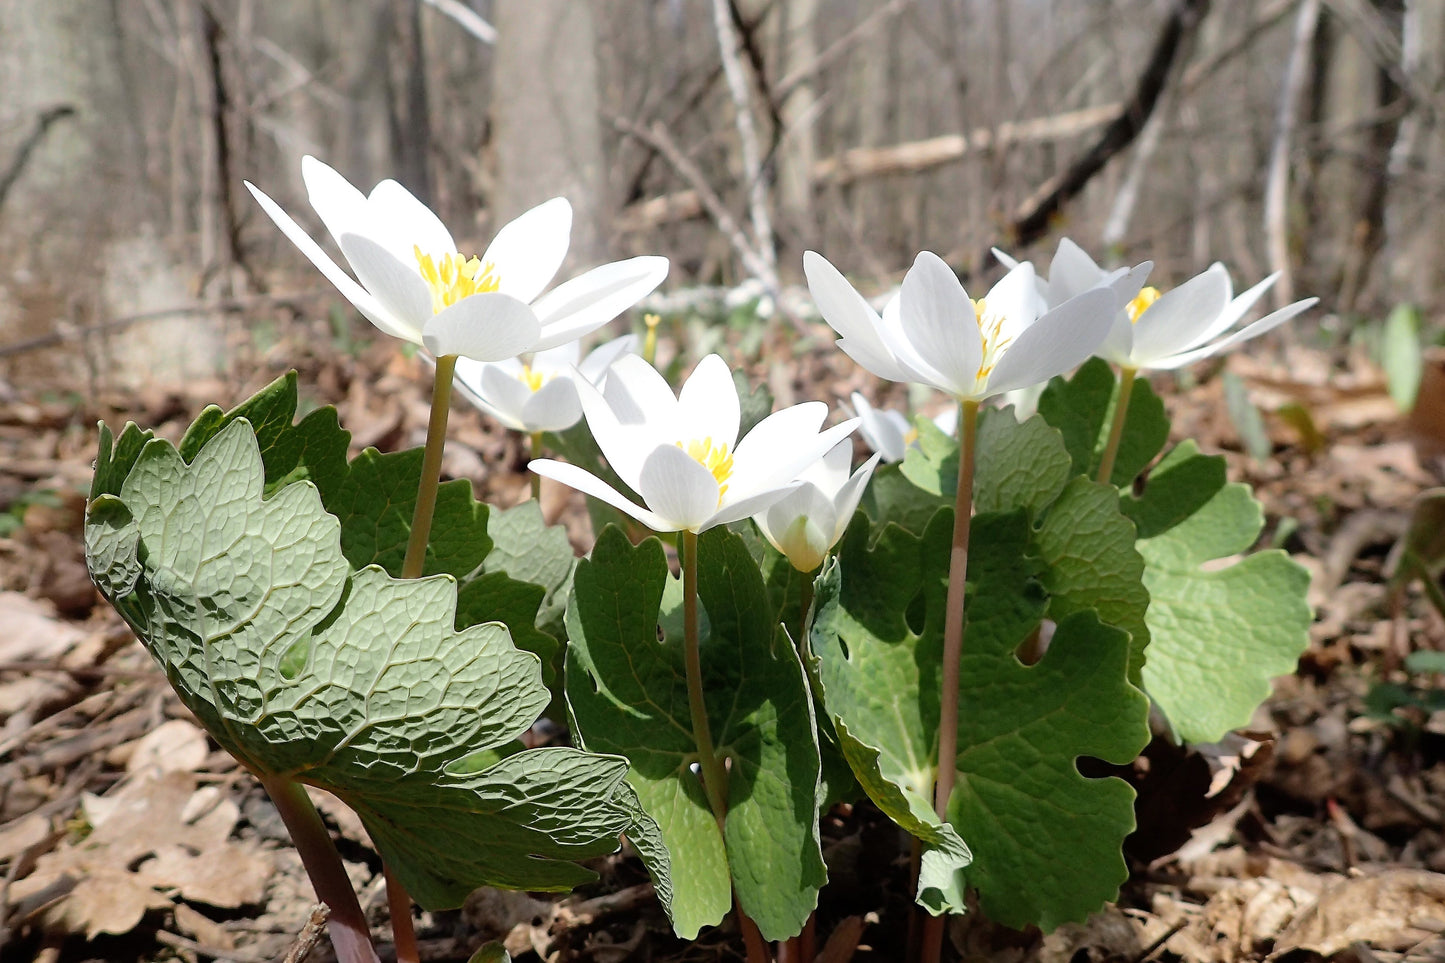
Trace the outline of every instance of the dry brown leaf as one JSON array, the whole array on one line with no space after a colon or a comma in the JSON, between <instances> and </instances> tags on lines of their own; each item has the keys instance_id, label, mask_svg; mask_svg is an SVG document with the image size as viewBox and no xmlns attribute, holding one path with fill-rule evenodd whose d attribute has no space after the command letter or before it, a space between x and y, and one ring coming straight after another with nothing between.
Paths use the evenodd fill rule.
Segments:
<instances>
[{"instance_id":1,"label":"dry brown leaf","mask_svg":"<svg viewBox=\"0 0 1445 963\"><path fill-rule=\"evenodd\" d=\"M210 752L206 734L191 722L183 719L174 719L163 723L136 742L126 762L126 771L134 773L150 767L162 772L194 772L201 768Z\"/></svg>"},{"instance_id":2,"label":"dry brown leaf","mask_svg":"<svg viewBox=\"0 0 1445 963\"><path fill-rule=\"evenodd\" d=\"M1445 874L1396 868L1374 876L1349 879L1327 890L1318 901L1298 914L1277 941L1270 960L1294 950L1308 950L1327 956L1343 951L1355 943L1364 943L1378 950L1404 951L1440 934L1445 917Z\"/></svg>"},{"instance_id":3,"label":"dry brown leaf","mask_svg":"<svg viewBox=\"0 0 1445 963\"><path fill-rule=\"evenodd\" d=\"M157 773L149 769L106 796L85 796L82 808L93 829L85 838L64 844L38 860L33 874L15 883L10 893L17 906L38 914L47 927L63 932L83 932L89 939L101 933L125 934L135 927L148 910L171 907L170 894L230 909L260 901L273 866L269 857L252 846L228 839L239 817L239 808L212 786L197 792L194 776L184 772ZM27 901L44 900L44 905L27 905Z\"/></svg>"},{"instance_id":4,"label":"dry brown leaf","mask_svg":"<svg viewBox=\"0 0 1445 963\"><path fill-rule=\"evenodd\" d=\"M34 600L18 592L0 591L0 662L16 662L57 660L86 635L75 626L56 618L53 608L45 603Z\"/></svg>"}]
</instances>

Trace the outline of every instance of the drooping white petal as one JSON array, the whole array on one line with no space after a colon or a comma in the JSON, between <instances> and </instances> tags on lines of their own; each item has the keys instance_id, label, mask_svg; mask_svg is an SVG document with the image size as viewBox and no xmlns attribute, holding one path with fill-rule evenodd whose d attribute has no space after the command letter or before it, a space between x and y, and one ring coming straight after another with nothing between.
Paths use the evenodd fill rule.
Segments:
<instances>
[{"instance_id":1,"label":"drooping white petal","mask_svg":"<svg viewBox=\"0 0 1445 963\"><path fill-rule=\"evenodd\" d=\"M420 331L395 316L375 297L330 258L291 217L266 195L247 181L246 186L267 214L297 247L360 313L386 334L419 344L421 338Z\"/></svg>"},{"instance_id":2,"label":"drooping white petal","mask_svg":"<svg viewBox=\"0 0 1445 963\"><path fill-rule=\"evenodd\" d=\"M1030 386L1075 367L1095 352L1108 332L1117 307L1112 291L1107 288L1095 288L1076 297L1046 314L1016 337L1004 353L989 377L987 387L977 400L1010 390Z\"/></svg>"},{"instance_id":3,"label":"drooping white petal","mask_svg":"<svg viewBox=\"0 0 1445 963\"><path fill-rule=\"evenodd\" d=\"M496 366L466 358L459 357L456 362L454 373L454 386L458 388L470 403L486 414L496 419L505 426L514 430L521 430L512 415L493 404L486 395L482 383L484 370ZM423 354L420 356L434 365L431 355Z\"/></svg>"},{"instance_id":4,"label":"drooping white petal","mask_svg":"<svg viewBox=\"0 0 1445 963\"><path fill-rule=\"evenodd\" d=\"M384 230L386 237L394 238L390 246L394 251L399 247L408 255L413 254L412 246L420 247L423 253L437 258L458 253L456 245L449 231L436 215L397 181L389 179L379 182L372 190L368 199L368 207L373 219L374 229L365 233L380 241Z\"/></svg>"},{"instance_id":5,"label":"drooping white petal","mask_svg":"<svg viewBox=\"0 0 1445 963\"><path fill-rule=\"evenodd\" d=\"M884 341L882 333L882 320L868 303L833 265L816 252L806 251L803 258L805 274L811 294L822 317L844 339L838 343L852 357L870 371L889 380L907 380L907 376L894 361L894 353Z\"/></svg>"},{"instance_id":6,"label":"drooping white petal","mask_svg":"<svg viewBox=\"0 0 1445 963\"><path fill-rule=\"evenodd\" d=\"M914 350L942 375L946 383L937 386L956 395L971 391L982 359L982 344L974 306L954 272L938 257L930 252L920 252L903 280L900 308L904 333Z\"/></svg>"},{"instance_id":7,"label":"drooping white petal","mask_svg":"<svg viewBox=\"0 0 1445 963\"><path fill-rule=\"evenodd\" d=\"M701 360L684 383L678 396L677 410L678 426L693 438L709 438L716 444L734 445L737 441L741 415L739 398L730 367L717 354L710 354Z\"/></svg>"},{"instance_id":8,"label":"drooping white petal","mask_svg":"<svg viewBox=\"0 0 1445 963\"><path fill-rule=\"evenodd\" d=\"M423 341L426 348L436 356L459 355L482 361L497 361L514 356L529 349L538 336L539 326L529 305L515 298L497 291L469 296L446 308L427 321L423 329Z\"/></svg>"},{"instance_id":9,"label":"drooping white petal","mask_svg":"<svg viewBox=\"0 0 1445 963\"><path fill-rule=\"evenodd\" d=\"M1193 342L1225 309L1230 299L1230 282L1223 265L1215 264L1205 271L1164 294L1141 314L1134 325L1134 348L1132 356L1136 367L1151 368L1156 360L1175 354Z\"/></svg>"},{"instance_id":10,"label":"drooping white petal","mask_svg":"<svg viewBox=\"0 0 1445 963\"><path fill-rule=\"evenodd\" d=\"M420 331L432 315L432 293L414 265L401 262L392 253L370 238L359 234L343 233L337 242L362 284L401 323Z\"/></svg>"},{"instance_id":11,"label":"drooping white petal","mask_svg":"<svg viewBox=\"0 0 1445 963\"><path fill-rule=\"evenodd\" d=\"M539 459L529 462L529 468L540 475L562 483L611 505L655 531L664 532L677 530L657 514L634 503L596 476L577 466L549 459Z\"/></svg>"},{"instance_id":12,"label":"drooping white petal","mask_svg":"<svg viewBox=\"0 0 1445 963\"><path fill-rule=\"evenodd\" d=\"M557 196L523 213L500 229L482 257L482 262L492 264L499 280L500 291L529 303L537 298L550 282L565 259L570 239L572 208L565 198Z\"/></svg>"},{"instance_id":13,"label":"drooping white petal","mask_svg":"<svg viewBox=\"0 0 1445 963\"><path fill-rule=\"evenodd\" d=\"M1286 306L1254 322L1237 332L1217 342L1161 359L1150 366L1160 370L1173 370L1207 357L1219 354L1242 342L1262 335L1286 322L1318 302L1318 298L1310 298Z\"/></svg>"},{"instance_id":14,"label":"drooping white petal","mask_svg":"<svg viewBox=\"0 0 1445 963\"><path fill-rule=\"evenodd\" d=\"M1116 272L1108 286L1114 291L1119 308L1116 312L1109 332L1096 354L1120 366L1132 366L1130 361L1134 344L1134 326L1125 307L1138 295L1153 265L1153 261L1144 261L1130 269Z\"/></svg>"},{"instance_id":15,"label":"drooping white petal","mask_svg":"<svg viewBox=\"0 0 1445 963\"><path fill-rule=\"evenodd\" d=\"M669 524L667 530L684 530L697 531L719 508L719 484L713 473L677 445L661 444L645 458L639 477L638 493L654 513Z\"/></svg>"},{"instance_id":16,"label":"drooping white petal","mask_svg":"<svg viewBox=\"0 0 1445 963\"><path fill-rule=\"evenodd\" d=\"M640 339L634 334L628 334L604 343L593 349L579 365L579 370L583 377L594 384L600 383L614 362L624 355L636 352Z\"/></svg>"},{"instance_id":17,"label":"drooping white petal","mask_svg":"<svg viewBox=\"0 0 1445 963\"><path fill-rule=\"evenodd\" d=\"M642 256L603 265L562 283L536 300L533 305L543 328L543 347L579 338L612 320L652 292L668 274L669 259L658 256Z\"/></svg>"},{"instance_id":18,"label":"drooping white petal","mask_svg":"<svg viewBox=\"0 0 1445 963\"><path fill-rule=\"evenodd\" d=\"M1188 344L1184 346L1185 350L1197 348L1211 342L1235 326L1278 279L1280 272L1276 272L1231 300L1219 316Z\"/></svg>"},{"instance_id":19,"label":"drooping white petal","mask_svg":"<svg viewBox=\"0 0 1445 963\"><path fill-rule=\"evenodd\" d=\"M307 189L309 202L335 241L344 233L353 232L366 233L367 209L367 197L330 166L310 155L302 157L301 167L303 182Z\"/></svg>"},{"instance_id":20,"label":"drooping white petal","mask_svg":"<svg viewBox=\"0 0 1445 963\"><path fill-rule=\"evenodd\" d=\"M545 383L524 401L521 419L527 432L550 431L562 431L577 423L584 416L574 379L566 377L555 377Z\"/></svg>"}]
</instances>

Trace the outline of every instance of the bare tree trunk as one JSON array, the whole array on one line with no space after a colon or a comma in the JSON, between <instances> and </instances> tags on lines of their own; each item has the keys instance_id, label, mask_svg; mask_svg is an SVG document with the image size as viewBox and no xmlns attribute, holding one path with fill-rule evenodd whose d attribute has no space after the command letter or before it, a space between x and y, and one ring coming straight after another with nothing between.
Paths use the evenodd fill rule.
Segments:
<instances>
[{"instance_id":1,"label":"bare tree trunk","mask_svg":"<svg viewBox=\"0 0 1445 963\"><path fill-rule=\"evenodd\" d=\"M424 45L420 18L422 5L414 0L389 0L389 24L393 38L386 46L389 64L387 73L388 117L392 151L397 165L395 176L425 204L432 205L434 198L430 164L431 138Z\"/></svg>"},{"instance_id":2,"label":"bare tree trunk","mask_svg":"<svg viewBox=\"0 0 1445 963\"><path fill-rule=\"evenodd\" d=\"M574 207L571 258L577 263L594 263L606 257L603 228L610 214L599 105L599 78L592 4L565 0L497 0L494 9L498 40L494 65L493 102L498 188L491 205L493 228L551 196L565 195Z\"/></svg>"},{"instance_id":3,"label":"bare tree trunk","mask_svg":"<svg viewBox=\"0 0 1445 963\"><path fill-rule=\"evenodd\" d=\"M813 83L801 80L786 95L780 108L784 126L778 141L776 163L779 207L792 255L817 242L818 225L813 198L812 170L818 153L816 123L820 106ZM784 71L790 71L814 62L818 55L816 24L819 0L791 0L782 9L784 38L781 44Z\"/></svg>"}]
</instances>

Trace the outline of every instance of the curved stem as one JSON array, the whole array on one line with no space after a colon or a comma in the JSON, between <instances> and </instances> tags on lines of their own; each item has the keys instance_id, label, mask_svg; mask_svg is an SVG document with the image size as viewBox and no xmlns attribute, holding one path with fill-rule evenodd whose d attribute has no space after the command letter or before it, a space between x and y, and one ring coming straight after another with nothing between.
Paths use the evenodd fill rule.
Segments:
<instances>
[{"instance_id":1,"label":"curved stem","mask_svg":"<svg viewBox=\"0 0 1445 963\"><path fill-rule=\"evenodd\" d=\"M957 770L958 708L962 645L965 622L965 594L973 495L975 446L979 403L975 401L960 401L959 471L956 488L955 512L944 629L938 747L938 769L935 790L935 812L940 820L946 821L948 804L955 784ZM925 919L922 958L927 963L936 963L940 958L946 916Z\"/></svg>"},{"instance_id":2,"label":"curved stem","mask_svg":"<svg viewBox=\"0 0 1445 963\"><path fill-rule=\"evenodd\" d=\"M1110 432L1100 461L1097 479L1100 483L1111 484L1114 465L1128 414L1128 409L1137 369L1124 367L1120 371L1120 386Z\"/></svg>"},{"instance_id":3,"label":"curved stem","mask_svg":"<svg viewBox=\"0 0 1445 963\"><path fill-rule=\"evenodd\" d=\"M704 790L711 809L721 831L726 817L726 769L716 753L705 706L701 670L699 628L697 604L697 553L698 537L695 532L683 531L681 535L684 604L685 666L690 715Z\"/></svg>"},{"instance_id":4,"label":"curved stem","mask_svg":"<svg viewBox=\"0 0 1445 963\"><path fill-rule=\"evenodd\" d=\"M365 918L341 860L320 817L301 784L280 776L258 774L258 778L275 805L294 843L318 897L330 910L327 926L339 963L379 963Z\"/></svg>"},{"instance_id":5,"label":"curved stem","mask_svg":"<svg viewBox=\"0 0 1445 963\"><path fill-rule=\"evenodd\" d=\"M534 460L543 457L542 440L543 432L538 431L530 433L530 457ZM532 471L531 476L531 498L540 504L542 476Z\"/></svg>"},{"instance_id":6,"label":"curved stem","mask_svg":"<svg viewBox=\"0 0 1445 963\"><path fill-rule=\"evenodd\" d=\"M421 476L419 484L407 550L401 573L402 578L419 578L424 570L425 557L435 508L450 405L453 375L457 356L448 355L437 358L430 415Z\"/></svg>"}]
</instances>

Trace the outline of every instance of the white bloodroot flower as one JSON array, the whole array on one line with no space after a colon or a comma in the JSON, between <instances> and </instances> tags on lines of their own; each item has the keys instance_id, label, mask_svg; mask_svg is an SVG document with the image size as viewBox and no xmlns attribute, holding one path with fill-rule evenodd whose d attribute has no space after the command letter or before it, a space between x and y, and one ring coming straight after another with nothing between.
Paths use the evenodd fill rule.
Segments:
<instances>
[{"instance_id":1,"label":"white bloodroot flower","mask_svg":"<svg viewBox=\"0 0 1445 963\"><path fill-rule=\"evenodd\" d=\"M1073 367L1092 355L1106 336L1119 303L1111 286L1095 286L1050 309L1041 295L1032 266L1024 263L1008 272L982 299L972 300L952 270L932 252L920 252L904 279L899 297L889 304L881 317L828 261L811 250L803 256L810 291L824 319L842 336L837 345L864 368L888 380L927 384L963 402L980 402L991 396L1044 381Z\"/></svg>"},{"instance_id":2,"label":"white bloodroot flower","mask_svg":"<svg viewBox=\"0 0 1445 963\"><path fill-rule=\"evenodd\" d=\"M874 408L861 393L855 391L849 396L852 406L860 420L858 432L869 447L881 455L883 462L897 462L903 460L909 448L918 445L918 432L904 413L893 409ZM951 437L957 432L958 408L951 405L931 420L945 434Z\"/></svg>"},{"instance_id":3,"label":"white bloodroot flower","mask_svg":"<svg viewBox=\"0 0 1445 963\"><path fill-rule=\"evenodd\" d=\"M464 358L457 359L455 382L474 405L510 429L529 434L548 431L563 431L581 420L583 413L575 382L578 376L597 386L602 384L609 368L623 354L636 353L639 339L631 333L598 346L579 363L580 343L575 341L534 354L527 363L517 357L490 363Z\"/></svg>"},{"instance_id":4,"label":"white bloodroot flower","mask_svg":"<svg viewBox=\"0 0 1445 963\"><path fill-rule=\"evenodd\" d=\"M1315 304L1318 298L1296 301L1236 331L1229 333L1278 279L1277 272L1236 297L1232 295L1232 284L1224 265L1218 263L1166 293L1150 286L1121 298L1121 308L1097 354L1122 368L1133 370L1172 370L1227 350L1240 343L1271 331ZM1105 272L1077 245L1066 238L1061 240L1053 261L1048 286L1048 298L1053 304L1055 283L1063 285L1063 293L1119 276L1120 272ZM1008 267L1018 263L996 249L994 253ZM1130 274L1150 265L1146 262L1130 271Z\"/></svg>"},{"instance_id":5,"label":"white bloodroot flower","mask_svg":"<svg viewBox=\"0 0 1445 963\"><path fill-rule=\"evenodd\" d=\"M566 256L573 212L564 197L546 201L502 227L480 258L464 256L438 217L395 180L383 180L366 196L323 162L309 156L302 159L302 173L310 202L355 273L355 279L332 260L284 210L250 183L245 185L283 232L367 319L386 334L420 345L436 357L454 355L495 362L571 342L601 326L651 292L667 274L668 259L655 256L637 257L597 267L543 294Z\"/></svg>"},{"instance_id":6,"label":"white bloodroot flower","mask_svg":"<svg viewBox=\"0 0 1445 963\"><path fill-rule=\"evenodd\" d=\"M846 439L835 446L797 477L803 483L753 518L763 535L800 572L809 573L819 568L830 550L842 536L854 514L868 482L881 457L875 454L850 475L852 443Z\"/></svg>"},{"instance_id":7,"label":"white bloodroot flower","mask_svg":"<svg viewBox=\"0 0 1445 963\"><path fill-rule=\"evenodd\" d=\"M807 402L769 414L738 442L741 415L738 394L727 364L715 354L701 360L676 397L662 375L637 355L624 355L610 369L602 392L584 380L576 383L590 430L612 470L646 503L641 507L588 470L546 458L530 462L530 469L608 503L657 532L686 531L696 533L759 513L797 487L797 475L855 429L856 418L820 432L828 407L821 402Z\"/></svg>"}]
</instances>

